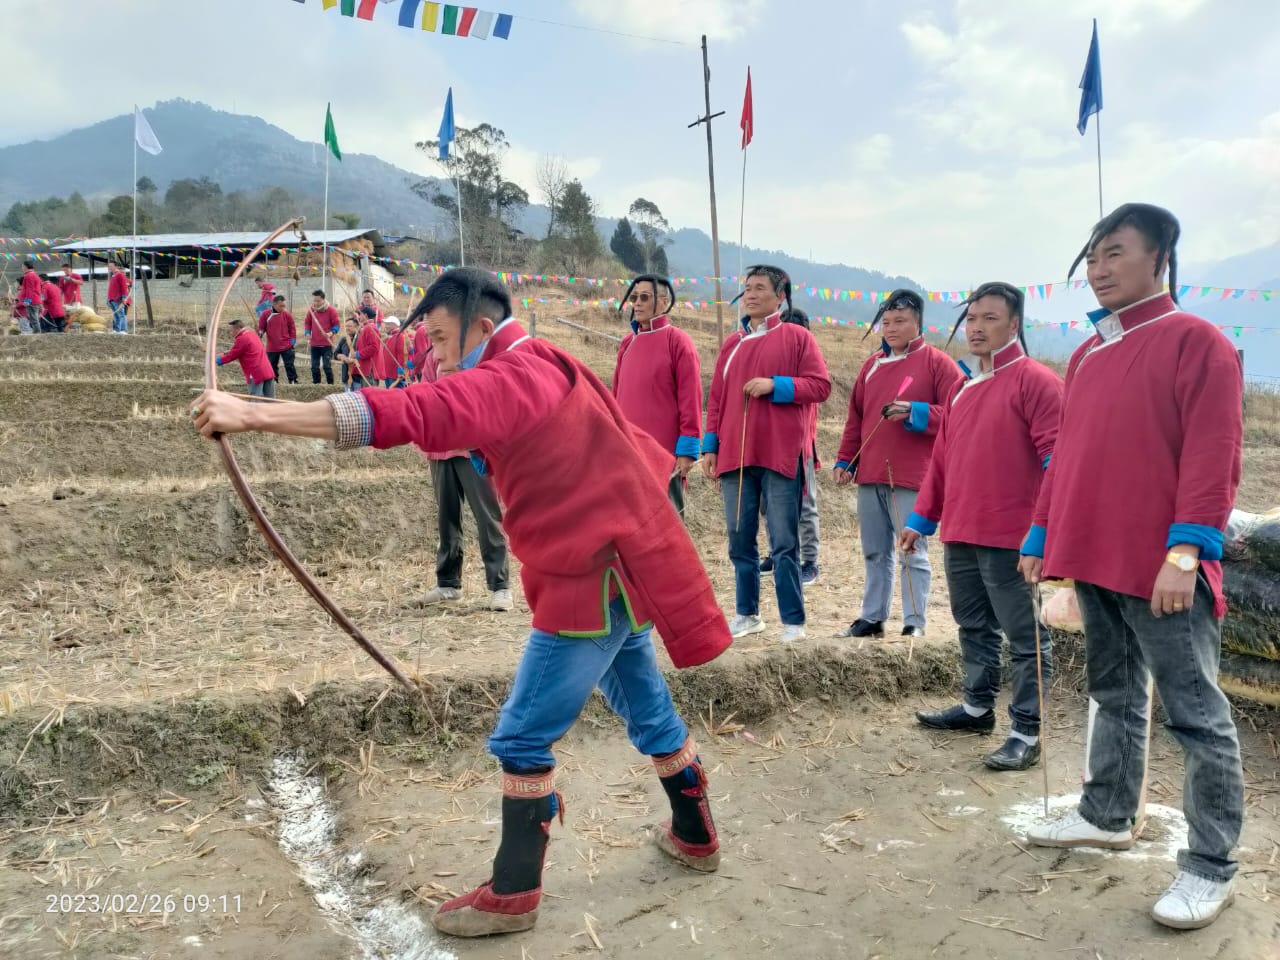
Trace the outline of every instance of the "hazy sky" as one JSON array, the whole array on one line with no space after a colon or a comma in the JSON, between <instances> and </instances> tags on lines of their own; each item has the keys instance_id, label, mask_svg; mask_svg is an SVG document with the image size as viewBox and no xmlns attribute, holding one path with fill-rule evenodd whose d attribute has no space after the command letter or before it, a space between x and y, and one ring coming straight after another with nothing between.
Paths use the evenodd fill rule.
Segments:
<instances>
[{"instance_id":1,"label":"hazy sky","mask_svg":"<svg viewBox=\"0 0 1280 960\"><path fill-rule=\"evenodd\" d=\"M0 141L11 143L49 135L176 96L261 116L303 139L319 140L329 99L344 152L367 152L425 174L435 166L411 144L436 132L446 88L453 85L459 125L487 121L505 130L512 143L508 174L531 190L538 155L561 154L608 215L620 215L637 195L656 201L674 225L709 227L705 137L685 126L703 111L699 33L709 34L715 120L720 221L724 238L736 240L742 158L738 127L746 69L753 69L756 137L748 152L747 244L910 275L933 288L960 288L995 276L1022 283L1060 280L1097 214L1094 134L1075 132L1079 84L1094 14L1099 16L1105 100L1102 116L1104 196L1109 206L1135 198L1168 205L1183 219L1183 262L1215 260L1280 241L1280 19L1275 0L906 0L492 0L492 9L516 16L510 41L450 38L397 27L394 0L370 23L344 19L315 0L221 0L202 4L165 0L60 0L38 4L42 19L0 32L0 57L23 91L0 102ZM658 42L535 22L533 17L680 42ZM0 0L6 27L32 11L28 0Z\"/></svg>"}]
</instances>

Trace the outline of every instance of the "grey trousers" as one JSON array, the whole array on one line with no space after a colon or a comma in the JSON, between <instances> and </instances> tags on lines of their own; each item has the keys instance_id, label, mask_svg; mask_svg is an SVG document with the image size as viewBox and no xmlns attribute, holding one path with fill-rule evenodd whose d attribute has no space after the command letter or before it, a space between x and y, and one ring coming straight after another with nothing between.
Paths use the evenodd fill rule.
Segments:
<instances>
[{"instance_id":1,"label":"grey trousers","mask_svg":"<svg viewBox=\"0 0 1280 960\"><path fill-rule=\"evenodd\" d=\"M1089 695L1099 704L1090 745L1089 779L1084 783L1079 815L1101 830L1121 831L1133 823L1146 767L1147 679L1149 670L1167 716L1166 726L1183 749L1185 760L1183 807L1189 829L1188 847L1178 852L1178 863L1181 869L1218 881L1230 880L1238 867L1233 855L1243 821L1243 775L1237 734L1229 704L1217 683L1222 623L1213 616L1213 594L1201 574L1190 610L1157 618L1151 613L1149 601L1077 581L1076 590L1085 630L1086 672Z\"/></svg>"},{"instance_id":2,"label":"grey trousers","mask_svg":"<svg viewBox=\"0 0 1280 960\"><path fill-rule=\"evenodd\" d=\"M1008 639L1012 664L1012 693L1009 710L1013 731L1032 736L1038 735L1040 723L1039 692L1036 665L1037 628L1032 590L1018 569L1019 551L951 542L943 548L952 615L958 626L964 669L964 699L971 707L993 709L1000 686L1003 639ZM1052 675L1051 641L1046 629L1039 630L1043 682L1047 691Z\"/></svg>"},{"instance_id":3,"label":"grey trousers","mask_svg":"<svg viewBox=\"0 0 1280 960\"><path fill-rule=\"evenodd\" d=\"M804 488L801 495L799 529L799 558L802 567L817 566L819 554L820 535L819 516L817 502L817 480L814 460L810 459L804 465ZM761 499L760 515L767 520L766 501Z\"/></svg>"},{"instance_id":4,"label":"grey trousers","mask_svg":"<svg viewBox=\"0 0 1280 960\"><path fill-rule=\"evenodd\" d=\"M276 397L276 379L270 379L253 383L248 385L248 395L272 399Z\"/></svg>"},{"instance_id":5,"label":"grey trousers","mask_svg":"<svg viewBox=\"0 0 1280 960\"><path fill-rule=\"evenodd\" d=\"M897 487L893 490L896 510L887 484L858 485L857 502L859 530L865 560L866 582L860 619L883 624L889 617L897 570L901 564L896 545L899 519L904 523L913 510L918 492ZM907 560L907 577L902 589L903 625L925 628L931 577L927 538L921 537Z\"/></svg>"},{"instance_id":6,"label":"grey trousers","mask_svg":"<svg viewBox=\"0 0 1280 960\"><path fill-rule=\"evenodd\" d=\"M437 586L460 589L463 560L462 507L464 499L471 509L476 525L487 585L490 592L509 589L507 546L501 526L501 509L491 482L478 474L468 456L431 461L430 465L437 506L438 527Z\"/></svg>"}]
</instances>

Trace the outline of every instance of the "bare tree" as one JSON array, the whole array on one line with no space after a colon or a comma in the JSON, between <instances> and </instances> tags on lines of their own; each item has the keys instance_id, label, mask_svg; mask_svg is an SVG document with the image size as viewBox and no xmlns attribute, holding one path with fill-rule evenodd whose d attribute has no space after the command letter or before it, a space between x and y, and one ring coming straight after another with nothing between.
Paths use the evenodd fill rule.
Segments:
<instances>
[{"instance_id":1,"label":"bare tree","mask_svg":"<svg viewBox=\"0 0 1280 960\"><path fill-rule=\"evenodd\" d=\"M535 175L537 188L543 197L550 212L546 236L551 237L560 218L562 205L569 182L567 165L561 157L554 155L541 155L538 160Z\"/></svg>"}]
</instances>

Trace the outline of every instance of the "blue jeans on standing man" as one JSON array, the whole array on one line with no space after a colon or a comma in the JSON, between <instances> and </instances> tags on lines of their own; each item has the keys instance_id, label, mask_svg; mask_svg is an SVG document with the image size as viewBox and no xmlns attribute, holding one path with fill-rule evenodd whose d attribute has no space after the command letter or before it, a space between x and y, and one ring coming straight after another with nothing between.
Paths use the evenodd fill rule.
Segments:
<instances>
[{"instance_id":1,"label":"blue jeans on standing man","mask_svg":"<svg viewBox=\"0 0 1280 960\"><path fill-rule=\"evenodd\" d=\"M120 333L128 333L127 309L127 305L125 301L121 300L110 300L109 305L111 309L113 317L113 332Z\"/></svg>"},{"instance_id":2,"label":"blue jeans on standing man","mask_svg":"<svg viewBox=\"0 0 1280 960\"><path fill-rule=\"evenodd\" d=\"M634 628L621 598L610 603L608 632L596 638L570 638L533 629L526 645L509 694L500 711L497 726L487 742L490 751L509 773L526 773L555 766L551 747L572 727L597 685L612 709L624 720L629 738L640 753L655 757L680 750L689 731L675 710L666 681L659 670L650 627Z\"/></svg>"},{"instance_id":3,"label":"blue jeans on standing man","mask_svg":"<svg viewBox=\"0 0 1280 960\"><path fill-rule=\"evenodd\" d=\"M803 625L806 619L802 592L798 552L801 494L803 471L798 468L796 476L789 478L777 472L758 466L746 466L742 472L741 506L739 512L739 472L731 471L720 476L729 544L729 556L735 571L736 613L741 616L754 616L759 614L760 576L757 540L762 501L766 508L766 520L780 620L785 625Z\"/></svg>"},{"instance_id":4,"label":"blue jeans on standing man","mask_svg":"<svg viewBox=\"0 0 1280 960\"><path fill-rule=\"evenodd\" d=\"M1238 866L1232 855L1243 820L1243 774L1238 739L1229 704L1217 682L1221 642L1221 622L1213 615L1214 597L1201 573L1189 610L1156 618L1151 612L1150 601L1077 581L1076 592L1085 631L1087 692L1099 705L1090 741L1088 779L1084 785L1078 813L1100 830L1119 832L1132 826L1145 773L1147 716L1152 706L1145 691L1149 672L1167 716L1166 726L1184 752L1183 810L1188 824L1188 848L1178 851L1179 868L1221 883L1232 879Z\"/></svg>"}]
</instances>

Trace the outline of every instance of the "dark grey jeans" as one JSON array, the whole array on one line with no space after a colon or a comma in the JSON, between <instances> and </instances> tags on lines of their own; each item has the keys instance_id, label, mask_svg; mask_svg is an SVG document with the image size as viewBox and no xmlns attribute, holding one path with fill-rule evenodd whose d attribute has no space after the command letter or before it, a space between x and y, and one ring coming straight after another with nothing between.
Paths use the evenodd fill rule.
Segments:
<instances>
[{"instance_id":1,"label":"dark grey jeans","mask_svg":"<svg viewBox=\"0 0 1280 960\"><path fill-rule=\"evenodd\" d=\"M509 589L509 575L507 545L501 526L501 508L490 481L478 474L469 458L464 456L431 462L430 466L437 503L438 527L437 586L460 589L463 560L462 507L464 499L470 507L475 520L487 585L490 592Z\"/></svg>"},{"instance_id":2,"label":"dark grey jeans","mask_svg":"<svg viewBox=\"0 0 1280 960\"><path fill-rule=\"evenodd\" d=\"M1185 760L1183 807L1189 828L1189 846L1177 854L1180 868L1217 881L1230 880L1238 866L1232 855L1240 833L1243 816L1243 777L1237 734L1228 701L1217 684L1222 623L1213 616L1213 594L1200 576L1190 611L1154 618L1148 601L1076 581L1076 591L1085 629L1088 693L1099 705L1091 740L1090 778L1084 785L1079 814L1101 830L1120 831L1133 824L1145 767L1147 701L1146 684L1149 670L1167 716L1166 726L1183 749Z\"/></svg>"},{"instance_id":3,"label":"dark grey jeans","mask_svg":"<svg viewBox=\"0 0 1280 960\"><path fill-rule=\"evenodd\" d=\"M1036 664L1036 641L1037 629L1032 590L1018 570L1019 551L958 543L949 543L944 546L944 560L953 617L958 625L964 668L964 700L975 708L994 708L1000 685L1003 638L1008 638L1012 669L1012 692L1009 709L1013 731L1033 736L1039 735L1040 717ZM1052 674L1052 649L1047 630L1039 630L1043 679L1047 690Z\"/></svg>"}]
</instances>

